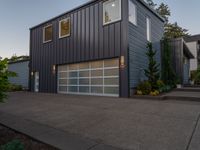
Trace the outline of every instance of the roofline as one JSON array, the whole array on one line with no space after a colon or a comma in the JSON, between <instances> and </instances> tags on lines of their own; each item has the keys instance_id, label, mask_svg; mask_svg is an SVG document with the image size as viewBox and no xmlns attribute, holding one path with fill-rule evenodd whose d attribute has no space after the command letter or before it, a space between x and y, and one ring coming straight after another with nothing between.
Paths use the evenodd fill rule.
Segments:
<instances>
[{"instance_id":1,"label":"roofline","mask_svg":"<svg viewBox=\"0 0 200 150\"><path fill-rule=\"evenodd\" d=\"M183 47L184 45L186 49L185 52L188 56L188 58L192 59L195 58L193 54L191 52L184 39L182 38L183 43ZM183 50L184 50L184 49L183 48Z\"/></svg>"},{"instance_id":2,"label":"roofline","mask_svg":"<svg viewBox=\"0 0 200 150\"><path fill-rule=\"evenodd\" d=\"M13 64L17 63L26 62L30 61L30 59L26 59L22 60L12 61L8 62L8 64Z\"/></svg>"},{"instance_id":3,"label":"roofline","mask_svg":"<svg viewBox=\"0 0 200 150\"><path fill-rule=\"evenodd\" d=\"M188 56L188 58L193 59L195 57L193 55L191 52L185 41L186 42L183 37L179 37L179 38L168 39L170 40L170 42L176 42L176 41L181 41L183 45L183 52L186 52L187 56ZM185 48L184 47L185 46ZM186 49L185 49L186 48Z\"/></svg>"},{"instance_id":4,"label":"roofline","mask_svg":"<svg viewBox=\"0 0 200 150\"><path fill-rule=\"evenodd\" d=\"M104 1L102 0L91 0L79 6L72 9L61 14L56 16L41 23L30 28L28 29L31 30L45 24L58 18L70 13L74 11L76 11L93 3L96 3L100 1ZM163 22L165 22L165 19L159 15L156 11L145 3L144 0L136 0L139 2L148 9L155 15Z\"/></svg>"},{"instance_id":5,"label":"roofline","mask_svg":"<svg viewBox=\"0 0 200 150\"><path fill-rule=\"evenodd\" d=\"M143 0L139 0L138 1L142 3L140 4L142 4L148 9L162 21L165 22L165 20L160 14L159 15L157 11L156 13L156 10L152 8Z\"/></svg>"}]
</instances>

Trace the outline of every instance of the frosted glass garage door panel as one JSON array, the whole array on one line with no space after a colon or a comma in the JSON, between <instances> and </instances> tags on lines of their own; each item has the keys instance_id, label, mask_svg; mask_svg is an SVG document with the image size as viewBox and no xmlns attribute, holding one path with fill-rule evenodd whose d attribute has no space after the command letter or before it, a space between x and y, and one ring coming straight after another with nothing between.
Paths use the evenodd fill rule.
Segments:
<instances>
[{"instance_id":1,"label":"frosted glass garage door panel","mask_svg":"<svg viewBox=\"0 0 200 150\"><path fill-rule=\"evenodd\" d=\"M119 88L117 87L104 87L104 90L105 94L116 95L119 93Z\"/></svg>"},{"instance_id":2,"label":"frosted glass garage door panel","mask_svg":"<svg viewBox=\"0 0 200 150\"><path fill-rule=\"evenodd\" d=\"M89 93L89 91L90 87L88 86L80 86L79 88L79 92L82 93L87 93L85 94Z\"/></svg>"},{"instance_id":3,"label":"frosted glass garage door panel","mask_svg":"<svg viewBox=\"0 0 200 150\"><path fill-rule=\"evenodd\" d=\"M118 67L119 65L119 60L117 59L113 59L109 60L105 60L104 63L104 67Z\"/></svg>"},{"instance_id":4,"label":"frosted glass garage door panel","mask_svg":"<svg viewBox=\"0 0 200 150\"><path fill-rule=\"evenodd\" d=\"M92 78L91 81L91 85L103 85L103 78Z\"/></svg>"},{"instance_id":5,"label":"frosted glass garage door panel","mask_svg":"<svg viewBox=\"0 0 200 150\"><path fill-rule=\"evenodd\" d=\"M103 87L91 87L91 93L96 94L103 94Z\"/></svg>"},{"instance_id":6,"label":"frosted glass garage door panel","mask_svg":"<svg viewBox=\"0 0 200 150\"><path fill-rule=\"evenodd\" d=\"M118 86L119 84L119 78L105 78L104 81L104 85L114 85Z\"/></svg>"},{"instance_id":7,"label":"frosted glass garage door panel","mask_svg":"<svg viewBox=\"0 0 200 150\"><path fill-rule=\"evenodd\" d=\"M68 86L68 92L77 93L78 91L78 86Z\"/></svg>"},{"instance_id":8,"label":"frosted glass garage door panel","mask_svg":"<svg viewBox=\"0 0 200 150\"><path fill-rule=\"evenodd\" d=\"M85 78L83 79L79 79L79 85L89 85L90 83L90 79L89 78Z\"/></svg>"},{"instance_id":9,"label":"frosted glass garage door panel","mask_svg":"<svg viewBox=\"0 0 200 150\"><path fill-rule=\"evenodd\" d=\"M85 78L90 76L90 75L89 71L80 71L79 74L79 78Z\"/></svg>"},{"instance_id":10,"label":"frosted glass garage door panel","mask_svg":"<svg viewBox=\"0 0 200 150\"><path fill-rule=\"evenodd\" d=\"M96 61L81 63L66 65L62 66L58 66L58 92L64 93L77 94L91 95L108 96L119 96L119 59L107 59L109 60L104 60Z\"/></svg>"}]
</instances>

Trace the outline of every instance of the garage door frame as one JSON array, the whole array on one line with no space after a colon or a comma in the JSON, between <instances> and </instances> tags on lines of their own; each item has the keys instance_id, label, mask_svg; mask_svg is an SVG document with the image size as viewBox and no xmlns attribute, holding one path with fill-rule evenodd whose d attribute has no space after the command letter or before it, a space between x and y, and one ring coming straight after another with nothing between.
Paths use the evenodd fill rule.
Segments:
<instances>
[{"instance_id":1,"label":"garage door frame","mask_svg":"<svg viewBox=\"0 0 200 150\"><path fill-rule=\"evenodd\" d=\"M119 59L114 58L116 59L100 60L99 62L103 61L103 67L97 68L92 68L91 66L94 61L84 62L82 63L89 63L89 68L85 69L80 69L80 63L71 64L71 65L77 65L78 67L78 69L74 70L70 70L69 68L70 64L69 64L67 65L62 65L58 66L57 86L57 92L63 94L83 95L87 95L102 96L106 96L119 97L120 84L119 79ZM73 80L73 77L69 77L69 74L72 72L76 72L78 73L77 77L74 77L75 81L77 78L78 83L75 85L73 85L69 84L69 80ZM105 65L105 61L109 61L107 60L117 60L117 66L107 67ZM92 77L91 73L92 71L96 71L98 70L102 70L103 72L103 76L97 76ZM92 79L101 79L103 80L103 84L97 85L93 85L91 82ZM118 83L116 84L110 84L112 85L105 84L105 80L108 79L112 79L117 80ZM105 74L106 70L107 72L110 70L117 70L117 75L107 76ZM106 89L108 90L109 88L112 89L118 89L116 93L118 94L109 94L105 92L105 88ZM93 89L96 87L103 88L103 92L101 93L93 93L92 91L92 87ZM80 85L80 82L79 84L80 79L89 79L89 84L85 85ZM80 77L80 72L84 72L85 71L89 71L89 76L84 78L85 77ZM89 87L89 92L85 93L80 91L81 86L82 88L87 87ZM69 87L74 87L72 86L77 87L77 92L71 92L69 91ZM60 72L61 73L66 73L68 77L64 78L59 77ZM63 79L63 80L67 80L67 84L60 84L59 81ZM66 87L66 91L60 90L59 90L61 86ZM63 70L59 70L59 67L66 67L66 70L62 71Z\"/></svg>"}]
</instances>

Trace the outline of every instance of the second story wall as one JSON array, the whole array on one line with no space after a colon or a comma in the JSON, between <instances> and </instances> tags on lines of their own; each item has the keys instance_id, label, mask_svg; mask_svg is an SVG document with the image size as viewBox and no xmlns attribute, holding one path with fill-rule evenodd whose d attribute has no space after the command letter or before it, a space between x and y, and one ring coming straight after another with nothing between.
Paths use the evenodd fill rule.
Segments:
<instances>
[{"instance_id":1,"label":"second story wall","mask_svg":"<svg viewBox=\"0 0 200 150\"><path fill-rule=\"evenodd\" d=\"M97 0L63 15L56 18L31 29L30 44L31 71L40 71L40 79L43 83L40 88L41 91L48 92L56 91L56 78L52 74L52 66L54 65L74 63L85 61L118 57L122 54L126 53L127 49L127 27L128 23L126 18L128 17L127 10L127 0L121 0L122 4L122 20L113 23L108 25L103 25L103 0ZM65 38L59 39L59 21L63 19L70 17L71 25L71 31L70 36ZM53 28L53 40L47 43L43 43L43 27L52 24Z\"/></svg>"},{"instance_id":2,"label":"second story wall","mask_svg":"<svg viewBox=\"0 0 200 150\"><path fill-rule=\"evenodd\" d=\"M152 42L154 50L158 51L157 52L156 59L158 64L161 64L161 59L160 40L162 39L164 31L164 22L156 15L145 6L136 0L129 0L135 5L136 9L136 24L129 22L129 29L128 33L129 45L129 62L130 70L129 68L130 84L130 88L133 88L137 86L139 82L146 79L145 75L144 74L144 69L146 69L148 65L148 59L146 55L147 49L148 38L147 37L147 18L149 18L150 22L150 32L149 39L150 37L150 42Z\"/></svg>"}]
</instances>

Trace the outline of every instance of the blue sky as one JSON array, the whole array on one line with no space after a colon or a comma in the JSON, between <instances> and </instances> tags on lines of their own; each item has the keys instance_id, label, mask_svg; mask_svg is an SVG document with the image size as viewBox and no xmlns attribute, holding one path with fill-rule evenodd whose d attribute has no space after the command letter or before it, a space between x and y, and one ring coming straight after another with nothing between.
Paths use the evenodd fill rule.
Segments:
<instances>
[{"instance_id":1,"label":"blue sky","mask_svg":"<svg viewBox=\"0 0 200 150\"><path fill-rule=\"evenodd\" d=\"M10 57L14 54L20 55L24 55L29 54L29 28L40 23L44 21L60 14L79 5L88 1L89 0L0 0L0 56L5 57ZM199 12L200 0L154 0L155 3L159 3L164 2L169 5L172 12L172 16L170 19L171 23L177 21L181 26L188 29L191 34L200 34L200 25Z\"/></svg>"}]
</instances>

